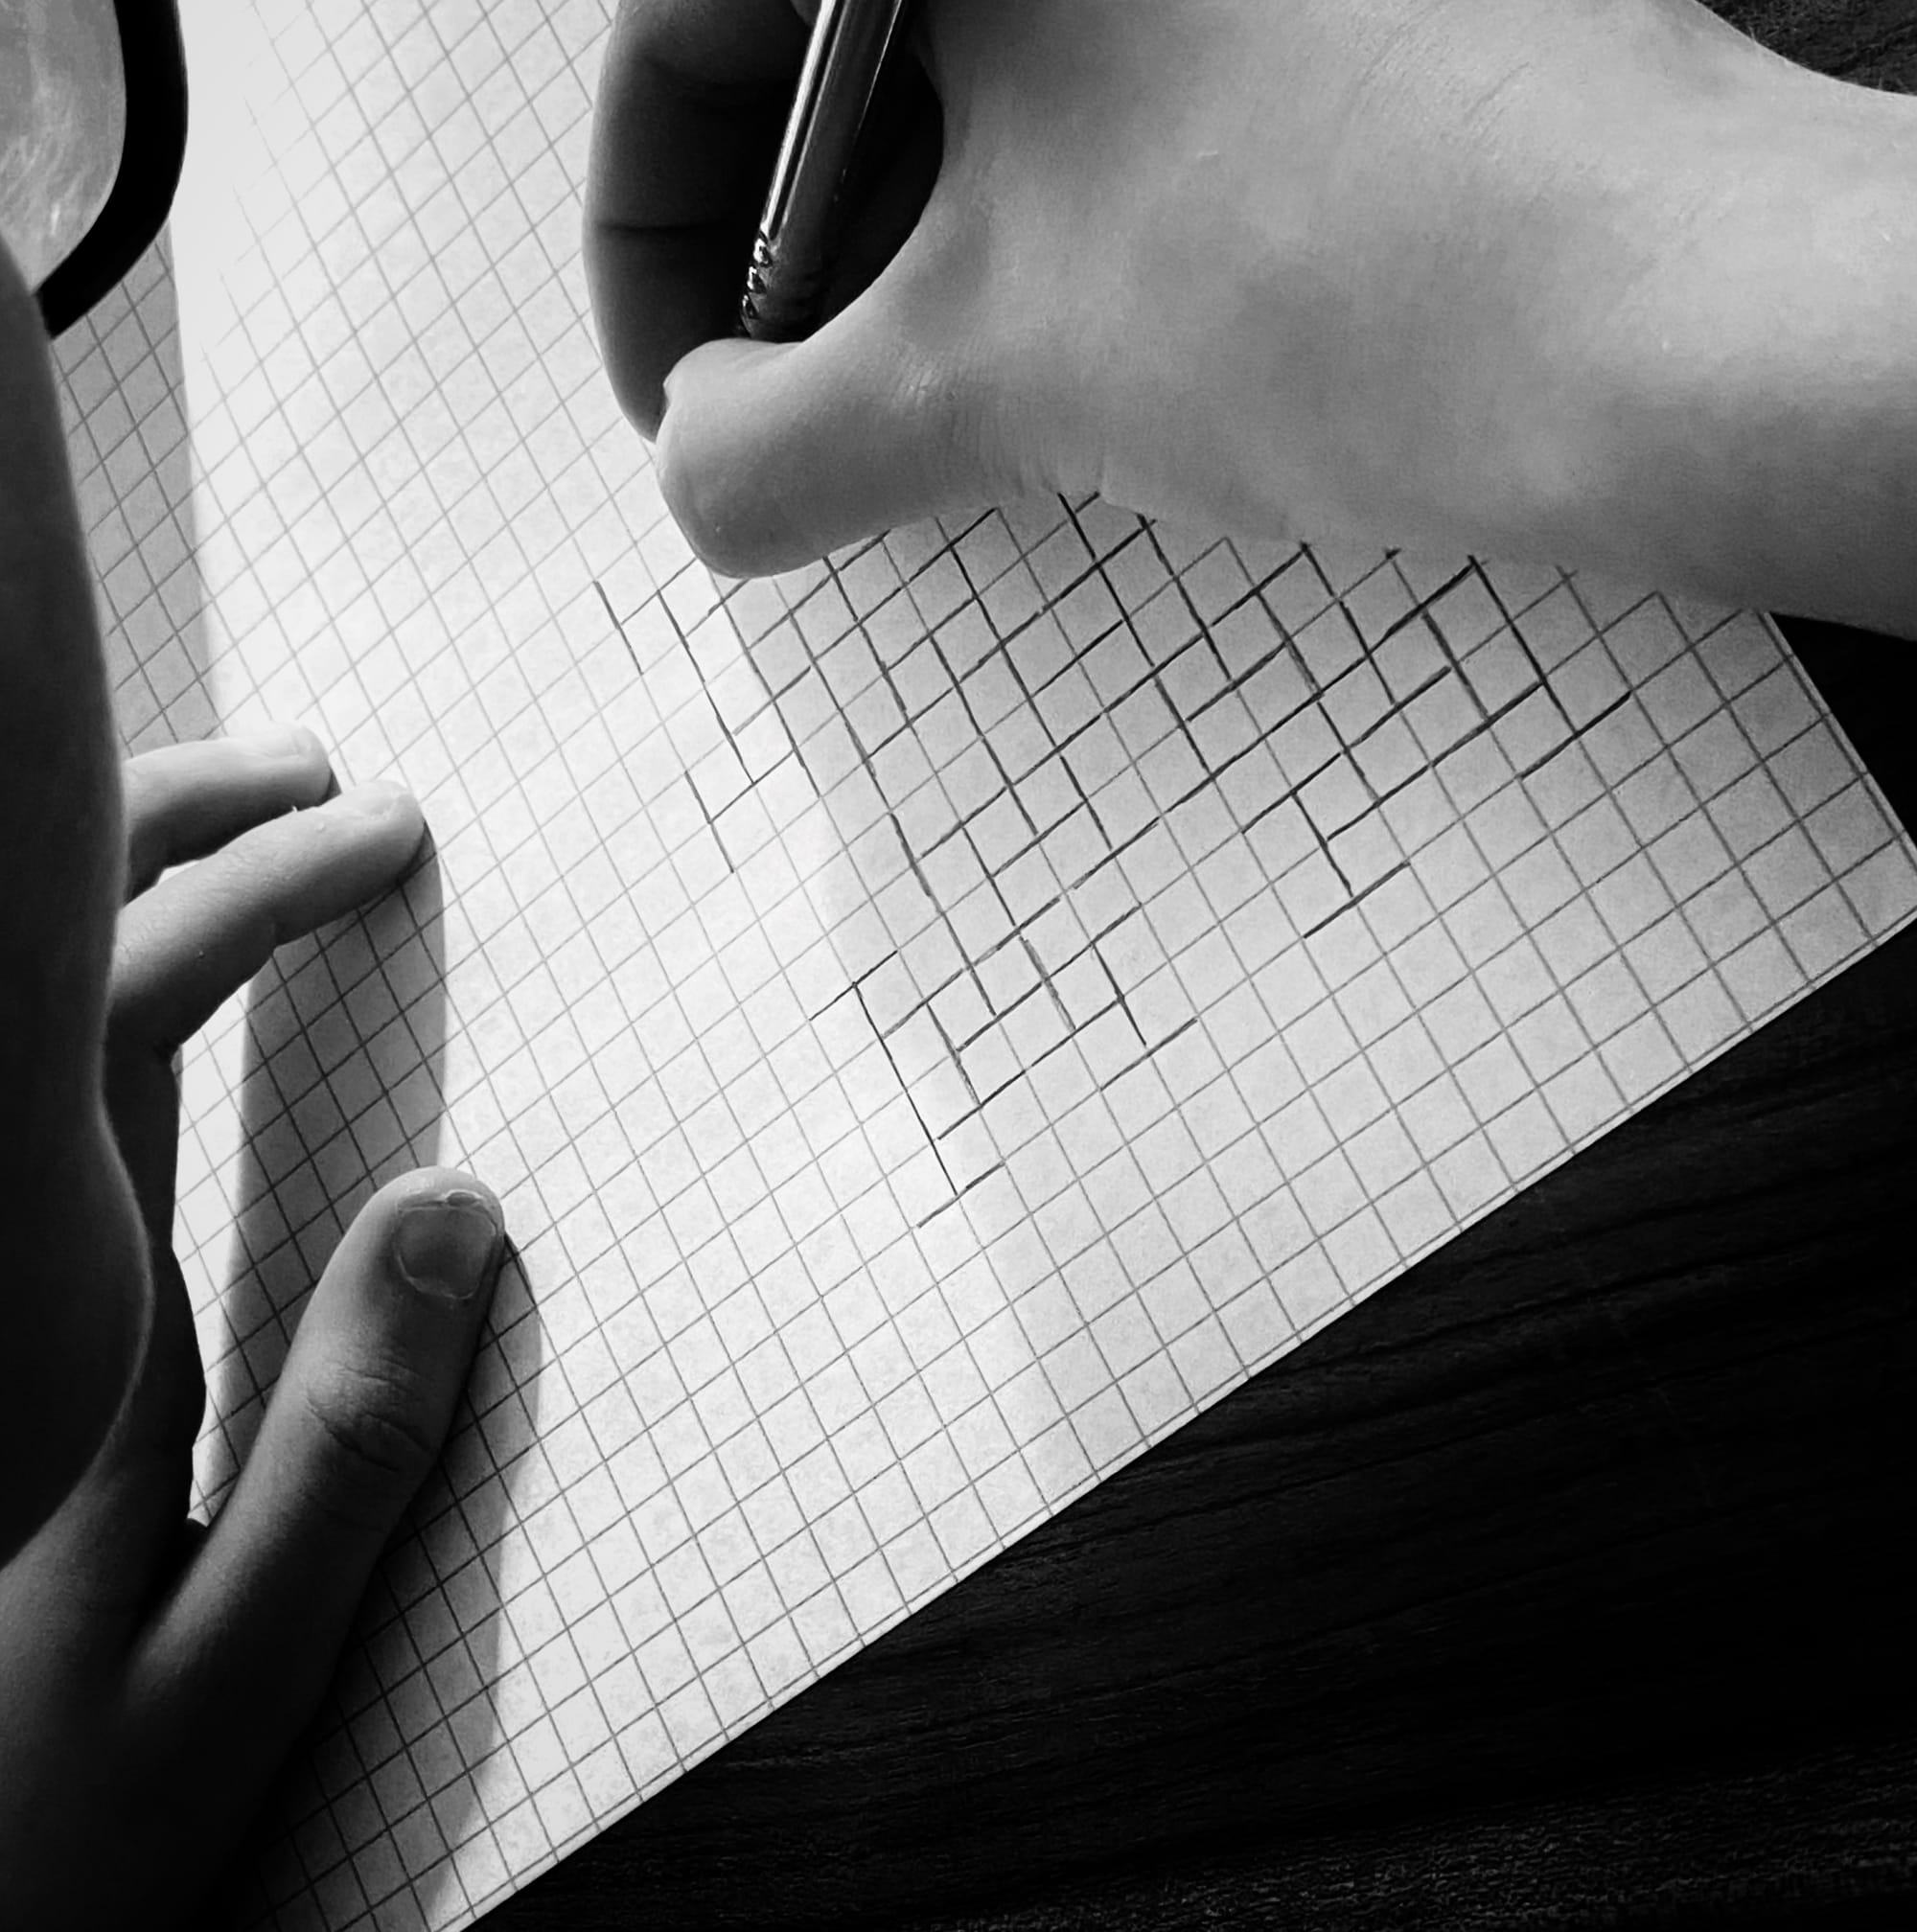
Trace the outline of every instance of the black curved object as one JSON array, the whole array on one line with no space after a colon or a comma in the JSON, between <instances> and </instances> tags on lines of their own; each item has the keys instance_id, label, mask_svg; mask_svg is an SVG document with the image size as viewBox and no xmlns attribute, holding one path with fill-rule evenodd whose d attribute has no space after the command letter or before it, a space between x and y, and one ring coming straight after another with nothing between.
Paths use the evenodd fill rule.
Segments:
<instances>
[{"instance_id":1,"label":"black curved object","mask_svg":"<svg viewBox=\"0 0 1917 1932\"><path fill-rule=\"evenodd\" d=\"M58 336L84 315L123 277L158 234L172 205L182 166L187 129L187 83L175 0L114 0L125 82L126 112L122 157L112 189L95 222L76 247L41 283L36 297L48 334Z\"/></svg>"}]
</instances>

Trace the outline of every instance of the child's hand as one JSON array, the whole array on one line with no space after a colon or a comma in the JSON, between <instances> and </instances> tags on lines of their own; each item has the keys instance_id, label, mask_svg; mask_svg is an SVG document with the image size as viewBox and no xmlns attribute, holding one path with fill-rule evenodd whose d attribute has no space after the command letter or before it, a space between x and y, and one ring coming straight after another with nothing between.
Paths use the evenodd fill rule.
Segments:
<instances>
[{"instance_id":1,"label":"child's hand","mask_svg":"<svg viewBox=\"0 0 1917 1932\"><path fill-rule=\"evenodd\" d=\"M501 1249L497 1204L474 1181L446 1170L410 1174L369 1202L341 1241L312 1299L247 1465L210 1533L187 1523L191 1454L205 1398L187 1294L170 1251L178 1124L173 1052L275 949L386 887L407 868L423 838L419 807L395 786L370 784L330 800L327 757L310 734L185 747L134 760L122 782L113 755L100 647L42 331L31 301L0 248L0 1184L8 1238L0 1429L0 1921L27 1927L171 1925L185 1919L223 1863L321 1693L376 1557L439 1450L483 1320Z\"/></svg>"},{"instance_id":2,"label":"child's hand","mask_svg":"<svg viewBox=\"0 0 1917 1932\"><path fill-rule=\"evenodd\" d=\"M944 125L923 87L920 125L858 217L835 319L798 346L725 341L805 34L788 0L625 0L601 80L588 207L587 262L606 359L628 414L658 442L661 486L696 549L732 573L786 567L895 522L1040 490L1097 491L1130 509L1259 539L1351 529L1418 548L1544 557L1736 597L1917 625L1917 115L1910 103L1821 80L1771 57L1687 0L929 0L916 37Z\"/></svg>"}]
</instances>

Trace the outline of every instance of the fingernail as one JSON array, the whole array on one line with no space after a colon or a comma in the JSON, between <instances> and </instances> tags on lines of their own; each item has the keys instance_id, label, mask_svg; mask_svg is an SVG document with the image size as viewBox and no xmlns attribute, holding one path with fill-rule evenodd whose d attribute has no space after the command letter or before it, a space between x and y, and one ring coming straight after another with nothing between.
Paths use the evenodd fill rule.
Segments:
<instances>
[{"instance_id":1,"label":"fingernail","mask_svg":"<svg viewBox=\"0 0 1917 1932\"><path fill-rule=\"evenodd\" d=\"M260 755L273 760L309 758L320 748L313 732L301 725L289 724L275 724L246 735L243 742Z\"/></svg>"},{"instance_id":2,"label":"fingernail","mask_svg":"<svg viewBox=\"0 0 1917 1932\"><path fill-rule=\"evenodd\" d=\"M393 781L381 779L360 785L340 794L330 802L330 809L352 816L371 817L388 816L410 797L404 787Z\"/></svg>"},{"instance_id":3,"label":"fingernail","mask_svg":"<svg viewBox=\"0 0 1917 1932\"><path fill-rule=\"evenodd\" d=\"M489 1282L497 1265L502 1244L502 1227L496 1208L484 1197L469 1189L455 1189L436 1200L414 1203L402 1209L392 1250L394 1264L401 1277L415 1291L444 1302L462 1303L471 1300Z\"/></svg>"}]
</instances>

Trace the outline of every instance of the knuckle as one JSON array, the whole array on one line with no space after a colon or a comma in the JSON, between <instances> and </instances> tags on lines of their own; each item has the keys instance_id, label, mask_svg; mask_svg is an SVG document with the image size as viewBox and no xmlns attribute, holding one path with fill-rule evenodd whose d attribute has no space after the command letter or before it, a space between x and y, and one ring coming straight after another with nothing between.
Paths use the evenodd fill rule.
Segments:
<instances>
[{"instance_id":1,"label":"knuckle","mask_svg":"<svg viewBox=\"0 0 1917 1932\"><path fill-rule=\"evenodd\" d=\"M396 1363L335 1358L301 1379L298 1392L312 1438L319 1483L330 1507L360 1523L385 1516L409 1498L432 1465L440 1447L437 1434L423 1420L424 1403L416 1378Z\"/></svg>"}]
</instances>

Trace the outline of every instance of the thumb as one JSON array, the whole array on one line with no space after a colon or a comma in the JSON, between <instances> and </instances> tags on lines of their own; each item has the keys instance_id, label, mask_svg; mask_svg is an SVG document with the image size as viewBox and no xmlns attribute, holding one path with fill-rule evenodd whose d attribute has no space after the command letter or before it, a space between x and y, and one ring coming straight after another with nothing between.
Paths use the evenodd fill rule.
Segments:
<instances>
[{"instance_id":1,"label":"thumb","mask_svg":"<svg viewBox=\"0 0 1917 1932\"><path fill-rule=\"evenodd\" d=\"M230 1798L246 1806L316 1705L381 1552L438 1455L464 1384L505 1247L499 1207L488 1189L457 1171L428 1168L388 1184L362 1210L341 1240L310 1301L251 1455L233 1494L149 1636L144 1657L147 1713L169 1750L214 1768Z\"/></svg>"},{"instance_id":2,"label":"thumb","mask_svg":"<svg viewBox=\"0 0 1917 1932\"><path fill-rule=\"evenodd\" d=\"M712 341L684 356L665 380L666 405L655 455L664 498L694 549L712 569L735 577L787 570L901 523L983 504L995 492L982 403L985 393L934 304L912 297L910 268L901 256L872 287L810 337L793 344Z\"/></svg>"}]
</instances>

